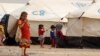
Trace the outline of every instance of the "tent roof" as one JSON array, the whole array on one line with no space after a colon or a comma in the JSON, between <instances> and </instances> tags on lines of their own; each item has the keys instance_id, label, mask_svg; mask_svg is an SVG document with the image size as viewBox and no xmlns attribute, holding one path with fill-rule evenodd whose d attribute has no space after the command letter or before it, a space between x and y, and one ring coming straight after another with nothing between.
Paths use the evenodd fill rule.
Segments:
<instances>
[{"instance_id":1,"label":"tent roof","mask_svg":"<svg viewBox=\"0 0 100 56\"><path fill-rule=\"evenodd\" d=\"M34 5L38 7L39 8L43 9L44 7L51 11L55 16L60 17L65 17L69 12L73 11L78 10L78 8L74 6L67 0L31 0L29 1L31 5ZM38 2L39 1L41 2Z\"/></svg>"},{"instance_id":2,"label":"tent roof","mask_svg":"<svg viewBox=\"0 0 100 56\"><path fill-rule=\"evenodd\" d=\"M5 12L7 14L11 13L11 12L20 8L21 7L25 6L25 4L12 3L0 3L0 4Z\"/></svg>"},{"instance_id":3,"label":"tent roof","mask_svg":"<svg viewBox=\"0 0 100 56\"><path fill-rule=\"evenodd\" d=\"M27 11L29 15L30 20L38 20L38 21L41 20L41 21L45 21L47 19L48 21L51 21L50 19L52 19L52 21L59 21L59 19L60 19L66 16L70 12L78 10L78 8L72 5L71 3L69 3L67 0L31 0L31 1L29 1L30 5L28 5L28 8L25 8L25 7L22 8L15 11L12 13L13 15L18 15L16 16L18 18L19 15L20 15L21 11ZM45 12L45 15L41 16L39 14L41 10ZM33 15L35 11L35 15ZM68 2L66 3L66 2ZM15 14L15 13L17 13ZM39 1L40 1L40 2ZM54 5L55 5L55 6ZM32 13L33 12L33 13ZM19 14L18 13L19 13ZM49 20L48 19L49 19Z\"/></svg>"},{"instance_id":4,"label":"tent roof","mask_svg":"<svg viewBox=\"0 0 100 56\"><path fill-rule=\"evenodd\" d=\"M21 12L26 11L28 14L28 19L32 21L47 21L60 22L61 20L62 19L58 17L54 15L53 15L51 11L44 7L44 9L37 8L33 8L35 7L30 5L28 6L26 6L12 12L11 15L18 19L20 16ZM43 10L44 13L45 11L45 15L43 15L39 12L41 11ZM67 22L69 21L66 19L64 22L66 21ZM41 15L40 16L40 14L41 14Z\"/></svg>"},{"instance_id":5,"label":"tent roof","mask_svg":"<svg viewBox=\"0 0 100 56\"><path fill-rule=\"evenodd\" d=\"M77 10L73 11L70 12L67 17L70 18L77 18L81 16L84 11L88 9L88 6L89 8L92 4L92 0L71 0L72 5L75 7L77 7Z\"/></svg>"},{"instance_id":6,"label":"tent roof","mask_svg":"<svg viewBox=\"0 0 100 56\"><path fill-rule=\"evenodd\" d=\"M95 3L91 6L90 7L90 8L86 10L83 16L84 17L92 18L96 19L94 18L99 19L100 17L100 3Z\"/></svg>"}]
</instances>

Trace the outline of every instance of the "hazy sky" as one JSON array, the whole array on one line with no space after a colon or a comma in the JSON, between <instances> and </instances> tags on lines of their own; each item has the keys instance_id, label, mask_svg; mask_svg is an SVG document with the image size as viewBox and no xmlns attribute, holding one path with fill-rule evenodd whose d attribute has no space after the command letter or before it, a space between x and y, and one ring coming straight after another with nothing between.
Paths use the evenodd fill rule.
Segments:
<instances>
[{"instance_id":1,"label":"hazy sky","mask_svg":"<svg viewBox=\"0 0 100 56\"><path fill-rule=\"evenodd\" d=\"M0 3L24 3L30 0L0 0Z\"/></svg>"}]
</instances>

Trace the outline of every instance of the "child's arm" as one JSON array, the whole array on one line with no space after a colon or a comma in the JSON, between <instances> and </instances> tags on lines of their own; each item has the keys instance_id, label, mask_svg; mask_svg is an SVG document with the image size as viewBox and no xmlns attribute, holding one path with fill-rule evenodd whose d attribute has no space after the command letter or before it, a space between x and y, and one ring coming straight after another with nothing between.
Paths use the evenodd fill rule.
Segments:
<instances>
[{"instance_id":1,"label":"child's arm","mask_svg":"<svg viewBox=\"0 0 100 56\"><path fill-rule=\"evenodd\" d=\"M43 29L40 30L44 33L45 31L44 27Z\"/></svg>"},{"instance_id":2,"label":"child's arm","mask_svg":"<svg viewBox=\"0 0 100 56\"><path fill-rule=\"evenodd\" d=\"M6 37L3 33L3 41L2 39L3 43L6 39Z\"/></svg>"},{"instance_id":3,"label":"child's arm","mask_svg":"<svg viewBox=\"0 0 100 56\"><path fill-rule=\"evenodd\" d=\"M22 28L23 27L25 23L22 23L21 19L20 21L19 19L18 24L19 28Z\"/></svg>"}]
</instances>

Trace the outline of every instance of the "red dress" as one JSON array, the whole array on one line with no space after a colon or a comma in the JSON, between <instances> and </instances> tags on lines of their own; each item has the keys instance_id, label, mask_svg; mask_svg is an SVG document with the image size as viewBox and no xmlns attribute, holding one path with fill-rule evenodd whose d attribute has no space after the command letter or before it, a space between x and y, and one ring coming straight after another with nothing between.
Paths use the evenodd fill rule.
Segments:
<instances>
[{"instance_id":1,"label":"red dress","mask_svg":"<svg viewBox=\"0 0 100 56\"><path fill-rule=\"evenodd\" d=\"M40 29L38 31L39 36L42 35L44 35L45 30L44 29L44 28Z\"/></svg>"},{"instance_id":2,"label":"red dress","mask_svg":"<svg viewBox=\"0 0 100 56\"><path fill-rule=\"evenodd\" d=\"M21 36L22 34L21 38L20 45L21 49L23 47L29 48L30 46L30 29L29 31L30 28L28 23L23 21L24 20L20 20L18 21L18 25L20 25L25 24L20 28L21 30Z\"/></svg>"}]
</instances>

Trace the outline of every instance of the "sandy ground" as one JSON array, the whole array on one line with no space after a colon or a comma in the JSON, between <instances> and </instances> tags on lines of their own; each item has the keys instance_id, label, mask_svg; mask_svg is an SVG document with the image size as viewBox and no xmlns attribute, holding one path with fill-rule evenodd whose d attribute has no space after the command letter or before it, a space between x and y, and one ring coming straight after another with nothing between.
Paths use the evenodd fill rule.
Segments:
<instances>
[{"instance_id":1,"label":"sandy ground","mask_svg":"<svg viewBox=\"0 0 100 56\"><path fill-rule=\"evenodd\" d=\"M28 55L31 56L100 56L100 50L98 49L75 49L63 48L65 49L61 48L49 48L51 47L46 45L45 48L40 48L40 46L38 45L32 45L30 49L27 50ZM21 56L21 49L17 46L1 46L0 49L0 56Z\"/></svg>"}]
</instances>

